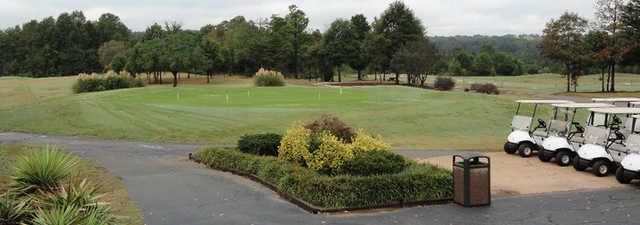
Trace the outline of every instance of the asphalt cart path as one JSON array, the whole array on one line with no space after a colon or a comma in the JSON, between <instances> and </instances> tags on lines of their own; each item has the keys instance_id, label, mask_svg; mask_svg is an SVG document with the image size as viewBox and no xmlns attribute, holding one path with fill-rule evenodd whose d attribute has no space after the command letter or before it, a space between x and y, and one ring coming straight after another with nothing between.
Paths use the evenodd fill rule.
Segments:
<instances>
[{"instance_id":1,"label":"asphalt cart path","mask_svg":"<svg viewBox=\"0 0 640 225\"><path fill-rule=\"evenodd\" d=\"M186 155L199 149L203 145L153 143L102 140L89 138L42 135L7 132L0 134L0 143L28 145L56 145L68 151L93 161L123 179L133 200L143 211L146 225L158 225L241 224L245 225L278 224L342 224L346 225L367 224L581 224L640 224L640 191L635 185L624 188L591 191L569 192L501 198L495 199L490 207L466 208L453 204L429 206L395 210L388 212L364 213L336 215L312 215L291 204L280 199L277 194L258 184L231 174L212 170L188 161ZM445 151L434 152L397 151L402 154L419 158L451 154Z\"/></svg>"}]
</instances>

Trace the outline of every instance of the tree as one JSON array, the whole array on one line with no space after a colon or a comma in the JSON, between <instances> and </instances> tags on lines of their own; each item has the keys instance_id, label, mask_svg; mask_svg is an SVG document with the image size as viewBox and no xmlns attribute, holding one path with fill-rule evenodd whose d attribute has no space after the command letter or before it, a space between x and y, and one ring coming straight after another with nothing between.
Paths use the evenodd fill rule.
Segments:
<instances>
[{"instance_id":1,"label":"tree","mask_svg":"<svg viewBox=\"0 0 640 225\"><path fill-rule=\"evenodd\" d=\"M290 29L290 33L292 37L291 42L293 53L291 57L292 59L291 66L291 70L295 77L298 78L299 60L301 54L301 50L304 44L308 43L308 36L305 31L306 31L309 21L304 12L295 5L289 5L289 13L286 17L287 24Z\"/></svg>"},{"instance_id":2,"label":"tree","mask_svg":"<svg viewBox=\"0 0 640 225\"><path fill-rule=\"evenodd\" d=\"M608 87L605 90L605 73L607 69L610 65L606 58L600 54L607 46L608 37L608 32L598 31L591 31L585 36L585 41L588 46L589 51L592 59L591 64L599 68L601 73L601 92L607 91Z\"/></svg>"},{"instance_id":3,"label":"tree","mask_svg":"<svg viewBox=\"0 0 640 225\"><path fill-rule=\"evenodd\" d=\"M589 58L585 41L583 39L583 35L587 28L588 24L587 20L580 17L574 13L565 12L559 19L548 22L543 32L543 38L540 45L542 56L557 63L564 64L567 76L567 92L569 92L573 81L574 87L574 91L577 84L577 80Z\"/></svg>"},{"instance_id":4,"label":"tree","mask_svg":"<svg viewBox=\"0 0 640 225\"><path fill-rule=\"evenodd\" d=\"M354 39L354 45L355 49L352 56L350 57L349 62L350 67L356 70L358 75L358 80L362 80L362 71L368 66L371 59L370 55L367 52L367 38L372 35L370 34L371 28L367 21L366 17L362 14L358 14L351 18L351 29L352 35Z\"/></svg>"},{"instance_id":5,"label":"tree","mask_svg":"<svg viewBox=\"0 0 640 225\"><path fill-rule=\"evenodd\" d=\"M146 28L142 38L143 43L145 41L151 40L160 39L164 38L165 34L165 33L163 29L159 24L155 23L154 24Z\"/></svg>"},{"instance_id":6,"label":"tree","mask_svg":"<svg viewBox=\"0 0 640 225\"><path fill-rule=\"evenodd\" d=\"M434 73L436 64L439 60L437 47L426 38L419 39L421 40L407 42L405 47L396 53L391 62L392 66L396 71L408 74L408 80L410 85L423 87L428 75Z\"/></svg>"},{"instance_id":7,"label":"tree","mask_svg":"<svg viewBox=\"0 0 640 225\"><path fill-rule=\"evenodd\" d=\"M609 39L606 48L599 54L607 59L609 63L610 75L608 81L610 80L610 91L615 92L615 69L616 65L622 58L627 51L628 46L623 39L621 31L622 25L624 1L622 0L596 0L595 9L596 7L596 17L599 28L603 31L607 32Z\"/></svg>"},{"instance_id":8,"label":"tree","mask_svg":"<svg viewBox=\"0 0 640 225\"><path fill-rule=\"evenodd\" d=\"M491 75L495 75L495 70L493 61L491 57L488 53L484 52L481 53L475 57L473 64L473 70L476 75L486 76Z\"/></svg>"},{"instance_id":9,"label":"tree","mask_svg":"<svg viewBox=\"0 0 640 225\"><path fill-rule=\"evenodd\" d=\"M131 31L127 27L127 26L122 23L119 17L110 13L106 13L101 15L97 22L96 28L98 32L100 42L106 42L112 40L124 41L129 39L131 35Z\"/></svg>"},{"instance_id":10,"label":"tree","mask_svg":"<svg viewBox=\"0 0 640 225\"><path fill-rule=\"evenodd\" d=\"M517 67L516 63L514 59L508 55L504 53L496 53L493 58L495 71L497 74L504 75L514 75L514 71Z\"/></svg>"},{"instance_id":11,"label":"tree","mask_svg":"<svg viewBox=\"0 0 640 225\"><path fill-rule=\"evenodd\" d=\"M194 51L193 41L193 37L189 34L185 33L177 33L172 35L171 35L166 38L166 46L165 51L162 57L162 61L166 66L167 71L171 72L174 78L173 83L173 87L176 87L178 83L178 72L185 72L190 69L191 61L191 52Z\"/></svg>"},{"instance_id":12,"label":"tree","mask_svg":"<svg viewBox=\"0 0 640 225\"><path fill-rule=\"evenodd\" d=\"M377 34L381 35L381 38L389 40L388 44L379 46L377 47L382 48L382 52L386 57L380 58L387 62L382 64L383 68L383 72L387 70L391 60L397 51L401 49L408 42L417 40L424 37L425 28L423 26L420 20L414 15L413 11L406 6L402 1L395 1L382 13L379 19L375 23L374 29ZM399 74L396 72L396 83L399 84Z\"/></svg>"},{"instance_id":13,"label":"tree","mask_svg":"<svg viewBox=\"0 0 640 225\"><path fill-rule=\"evenodd\" d=\"M636 42L639 41L640 35L640 0L630 0L623 8L621 15L621 18L624 30L628 35L630 37L634 37Z\"/></svg>"},{"instance_id":14,"label":"tree","mask_svg":"<svg viewBox=\"0 0 640 225\"><path fill-rule=\"evenodd\" d=\"M202 67L207 77L207 83L210 83L210 80L214 73L217 69L218 60L222 57L219 57L221 51L220 50L221 46L210 36L207 36L202 39L200 43L200 47L203 53L204 59Z\"/></svg>"},{"instance_id":15,"label":"tree","mask_svg":"<svg viewBox=\"0 0 640 225\"><path fill-rule=\"evenodd\" d=\"M119 74L123 69L124 68L126 63L127 63L127 57L124 55L120 53L118 53L113 57L111 62L109 65L110 68L115 72Z\"/></svg>"},{"instance_id":16,"label":"tree","mask_svg":"<svg viewBox=\"0 0 640 225\"><path fill-rule=\"evenodd\" d=\"M336 67L338 71L338 76L339 82L342 82L341 71L340 67L344 64L348 62L350 57L355 50L354 44L355 40L352 32L351 31L351 22L343 19L336 19L331 25L324 36L324 46L328 55L329 60L333 67Z\"/></svg>"},{"instance_id":17,"label":"tree","mask_svg":"<svg viewBox=\"0 0 640 225\"><path fill-rule=\"evenodd\" d=\"M127 48L125 43L121 41L118 41L112 40L107 42L106 42L100 47L98 51L99 61L105 70L108 69L113 57L118 54L126 54L127 52Z\"/></svg>"},{"instance_id":18,"label":"tree","mask_svg":"<svg viewBox=\"0 0 640 225\"><path fill-rule=\"evenodd\" d=\"M466 51L460 48L458 48L453 50L453 58L460 63L460 67L465 71L470 73L473 69L473 60L474 62L473 56ZM466 73L464 74L458 74L461 75L467 75Z\"/></svg>"},{"instance_id":19,"label":"tree","mask_svg":"<svg viewBox=\"0 0 640 225\"><path fill-rule=\"evenodd\" d=\"M132 49L129 56L128 55L127 60L124 69L125 70L130 73L133 77L136 77L138 73L140 73L144 71L144 63L142 55L142 44L138 42Z\"/></svg>"}]
</instances>

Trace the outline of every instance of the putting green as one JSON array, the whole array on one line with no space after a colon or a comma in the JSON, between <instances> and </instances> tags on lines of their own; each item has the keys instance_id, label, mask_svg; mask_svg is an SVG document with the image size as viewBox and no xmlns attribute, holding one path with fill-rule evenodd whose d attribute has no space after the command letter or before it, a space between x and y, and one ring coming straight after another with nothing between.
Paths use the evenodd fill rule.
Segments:
<instances>
[{"instance_id":1,"label":"putting green","mask_svg":"<svg viewBox=\"0 0 640 225\"><path fill-rule=\"evenodd\" d=\"M397 149L447 149L500 150L506 135L514 107L512 97L459 92L443 92L403 87L323 88L304 86L293 86L269 88L260 88L244 86L193 86L174 88L163 86L62 96L0 111L0 130L67 135L93 136L101 138L169 142L191 142L221 144L233 144L245 133L275 132L282 133L295 121L308 122L324 114L336 115L354 127L364 128L367 133L381 135Z\"/></svg>"}]
</instances>

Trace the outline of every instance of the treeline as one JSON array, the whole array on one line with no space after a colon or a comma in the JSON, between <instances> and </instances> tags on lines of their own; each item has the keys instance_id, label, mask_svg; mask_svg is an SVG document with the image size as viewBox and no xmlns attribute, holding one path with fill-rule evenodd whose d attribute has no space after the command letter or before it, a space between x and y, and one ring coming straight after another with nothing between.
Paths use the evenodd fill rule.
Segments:
<instances>
[{"instance_id":1,"label":"treeline","mask_svg":"<svg viewBox=\"0 0 640 225\"><path fill-rule=\"evenodd\" d=\"M396 1L371 22L361 14L343 19L336 19L325 32L308 29L309 19L303 11L293 4L286 15L277 15L256 21L248 20L241 16L216 24L205 25L198 30L184 30L181 24L174 22L150 25L144 32L133 33L113 14L104 14L96 21L88 21L81 12L63 13L57 18L47 18L0 31L0 75L20 75L37 77L67 75L113 70L117 72L125 70L132 74L146 74L149 80L162 83L160 72L173 72L175 85L178 72L205 74L208 78L218 73L253 74L260 68L279 71L288 77L333 81L335 74L340 82L345 70L357 72L359 78L372 74L394 74L396 82L400 82L399 74L406 74L411 85L423 85L427 75L434 74L465 75L516 75L555 72L567 74L574 70L574 66L544 52L566 52L567 47L556 46L556 51L545 51L545 37L550 36L546 30L544 36L530 35L427 37L424 25L404 3ZM637 52L637 42L629 41L621 55L615 61L616 67L611 65L611 51L602 52L609 48L599 49L593 35L591 45L578 45L588 60L580 66L581 74L606 71L613 74L611 80L615 80L614 71L637 69L637 60L629 59L630 52ZM604 53L609 69L602 70L602 64L593 59L602 59ZM613 40L605 36L601 44ZM606 2L622 2L619 0L598 0ZM611 31L599 30L604 34L610 35ZM579 37L587 37L586 30ZM616 37L627 32L616 32ZM630 7L639 0L629 2ZM637 18L637 13L629 17Z\"/></svg>"},{"instance_id":2,"label":"treeline","mask_svg":"<svg viewBox=\"0 0 640 225\"><path fill-rule=\"evenodd\" d=\"M87 20L82 12L76 11L71 13L62 13L57 18L49 17L39 21L33 20L25 24L4 30L0 30L0 74L7 75L16 75L36 77L40 77L77 74L83 72L98 72L104 69L98 57L98 50L106 41L115 40L129 42L135 42L131 37L131 31L122 23L118 17L112 14L104 14L96 21Z\"/></svg>"}]
</instances>

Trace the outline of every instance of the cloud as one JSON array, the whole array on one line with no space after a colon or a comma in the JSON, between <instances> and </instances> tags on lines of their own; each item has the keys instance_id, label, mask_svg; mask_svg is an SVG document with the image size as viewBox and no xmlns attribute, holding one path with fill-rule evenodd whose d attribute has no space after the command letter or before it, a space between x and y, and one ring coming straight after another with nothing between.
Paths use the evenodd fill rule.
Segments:
<instances>
[{"instance_id":1,"label":"cloud","mask_svg":"<svg viewBox=\"0 0 640 225\"><path fill-rule=\"evenodd\" d=\"M40 19L51 16L56 17L61 13L81 9L89 19L95 20L103 13L110 12L118 15L129 28L135 31L142 31L152 23L176 20L181 22L189 29L197 29L207 24L214 24L241 15L251 20L269 17L274 14L285 15L288 11L287 6L294 3L304 10L310 19L310 29L326 30L331 22L337 18L349 18L356 14L364 14L371 21L383 12L393 0L302 0L295 2L280 0L212 0L197 0L173 1L167 0L115 0L111 1L57 0L0 0L0 27L5 28L21 24L33 19ZM424 23L430 35L471 35L478 34L493 35L531 33L540 33L545 23L552 18L556 18L566 11L576 12L585 18L593 18L592 1L582 0L405 0L405 2Z\"/></svg>"}]
</instances>

